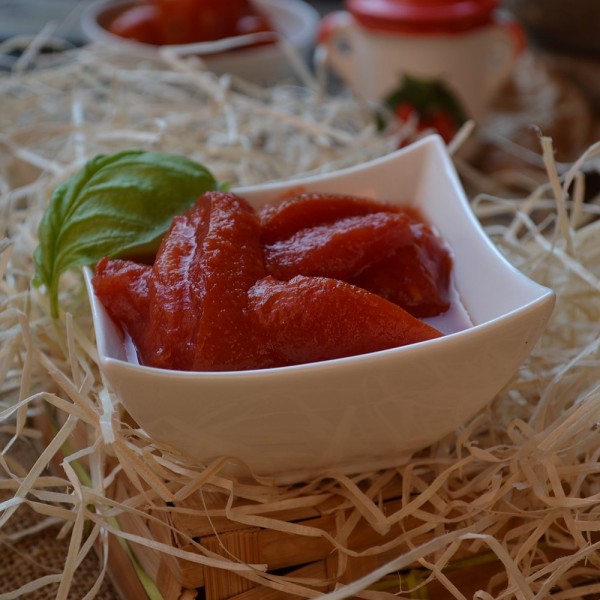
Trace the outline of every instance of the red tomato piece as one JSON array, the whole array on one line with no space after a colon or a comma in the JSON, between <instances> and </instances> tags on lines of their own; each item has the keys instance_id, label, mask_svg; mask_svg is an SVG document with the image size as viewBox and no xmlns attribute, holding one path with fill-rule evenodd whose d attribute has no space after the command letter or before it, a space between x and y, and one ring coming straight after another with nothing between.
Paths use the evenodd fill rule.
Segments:
<instances>
[{"instance_id":1,"label":"red tomato piece","mask_svg":"<svg viewBox=\"0 0 600 600\"><path fill-rule=\"evenodd\" d=\"M371 264L390 254L398 248L412 242L413 237L410 225L411 221L406 215L380 212L361 216L344 218L329 224L303 229L287 239L265 246L265 258L268 272L276 278L287 280L297 275L330 277L345 280L358 274Z\"/></svg>"},{"instance_id":2,"label":"red tomato piece","mask_svg":"<svg viewBox=\"0 0 600 600\"><path fill-rule=\"evenodd\" d=\"M156 0L161 14L161 33L165 44L181 44L206 41L212 41L233 36L238 34L238 22L244 17L253 13L252 8L248 0Z\"/></svg>"},{"instance_id":3,"label":"red tomato piece","mask_svg":"<svg viewBox=\"0 0 600 600\"><path fill-rule=\"evenodd\" d=\"M263 230L262 239L265 244L271 244L279 240L288 238L302 229L330 223L343 218L363 215L380 212L399 212L399 208L393 205L368 199L346 195L315 193L304 193L278 202L265 205L259 212L261 223Z\"/></svg>"},{"instance_id":4,"label":"red tomato piece","mask_svg":"<svg viewBox=\"0 0 600 600\"><path fill-rule=\"evenodd\" d=\"M257 282L249 291L249 309L252 313L256 328L262 332L275 366L293 365L356 355L414 343L443 336L440 332L415 318L396 305L367 291L344 282L327 278L298 276L288 282L280 282L271 277L267 277Z\"/></svg>"},{"instance_id":5,"label":"red tomato piece","mask_svg":"<svg viewBox=\"0 0 600 600\"><path fill-rule=\"evenodd\" d=\"M246 201L232 194L209 192L202 197L202 201L210 203L207 230L198 260L199 286L204 293L202 314L198 322L192 369L197 370L230 370L259 368L263 360L260 342L251 330L247 312L248 291L256 281L265 275L263 252L260 242L260 225L255 212Z\"/></svg>"},{"instance_id":6,"label":"red tomato piece","mask_svg":"<svg viewBox=\"0 0 600 600\"><path fill-rule=\"evenodd\" d=\"M200 272L199 257L202 251L203 240L206 234L206 225L209 209L206 203L199 202L196 206L175 217L169 230L163 239L154 263L149 284L150 301L148 330L140 353L145 364L156 367L172 369L190 369L195 351L195 333L198 320L202 314L205 291L199 284Z\"/></svg>"},{"instance_id":7,"label":"red tomato piece","mask_svg":"<svg viewBox=\"0 0 600 600\"><path fill-rule=\"evenodd\" d=\"M416 317L430 317L444 313L450 307L449 291L452 260L448 250L427 225L414 223L410 226L414 236L414 242L399 249L390 256L370 266L351 282L399 305Z\"/></svg>"},{"instance_id":8,"label":"red tomato piece","mask_svg":"<svg viewBox=\"0 0 600 600\"><path fill-rule=\"evenodd\" d=\"M411 120L418 120L419 114L417 110L414 105L407 101L399 103L395 108L394 113L398 119L405 122Z\"/></svg>"},{"instance_id":9,"label":"red tomato piece","mask_svg":"<svg viewBox=\"0 0 600 600\"><path fill-rule=\"evenodd\" d=\"M431 120L432 127L439 133L446 143L450 143L459 130L459 126L450 112L442 107L440 107L432 111Z\"/></svg>"},{"instance_id":10,"label":"red tomato piece","mask_svg":"<svg viewBox=\"0 0 600 600\"><path fill-rule=\"evenodd\" d=\"M158 252L150 281L150 309L149 327L142 356L147 365L182 370L213 370L250 368L252 359L258 360L246 322L247 318L244 312L247 300L247 291L256 280L264 276L264 266L258 220L254 212L245 201L230 194L212 192L202 195L194 208L175 219Z\"/></svg>"},{"instance_id":11,"label":"red tomato piece","mask_svg":"<svg viewBox=\"0 0 600 600\"><path fill-rule=\"evenodd\" d=\"M160 18L160 12L157 6L153 4L141 4L132 7L124 11L119 15L108 25L107 29L115 35L125 38L148 44L157 45L161 45Z\"/></svg>"},{"instance_id":12,"label":"red tomato piece","mask_svg":"<svg viewBox=\"0 0 600 600\"><path fill-rule=\"evenodd\" d=\"M97 264L92 281L95 293L103 304L112 319L131 335L132 339L137 341L142 339L146 331L149 302L149 290L148 283L151 270L150 266L123 260L110 260L105 257Z\"/></svg>"},{"instance_id":13,"label":"red tomato piece","mask_svg":"<svg viewBox=\"0 0 600 600\"><path fill-rule=\"evenodd\" d=\"M96 292L112 317L131 333L143 363L155 367L180 370L234 370L260 367L263 363L262 343L251 330L247 310L247 292L255 282L265 276L263 253L260 241L260 226L255 212L244 200L231 194L210 192L203 195L194 207L174 219L162 242L152 267L125 261L100 261L94 281Z\"/></svg>"},{"instance_id":14,"label":"red tomato piece","mask_svg":"<svg viewBox=\"0 0 600 600\"><path fill-rule=\"evenodd\" d=\"M202 40L196 38L196 30L195 23L200 4L197 0L155 0L160 14L159 23L162 44L184 44Z\"/></svg>"},{"instance_id":15,"label":"red tomato piece","mask_svg":"<svg viewBox=\"0 0 600 600\"><path fill-rule=\"evenodd\" d=\"M127 261L103 259L99 262L93 282L96 292L113 319L132 335L143 364L169 369L210 371L256 369L332 359L400 346L438 337L442 334L413 316L432 316L449 308L448 292L452 262L449 252L426 224L416 221L416 213L395 208L376 210L382 206L369 200L316 196L312 200L296 201L265 210L262 216L275 226L269 231L276 236L291 230L294 215L304 227L262 248L260 217L244 199L224 192L207 192L188 211L175 218L160 247L152 267ZM267 276L268 270L287 281Z\"/></svg>"}]
</instances>

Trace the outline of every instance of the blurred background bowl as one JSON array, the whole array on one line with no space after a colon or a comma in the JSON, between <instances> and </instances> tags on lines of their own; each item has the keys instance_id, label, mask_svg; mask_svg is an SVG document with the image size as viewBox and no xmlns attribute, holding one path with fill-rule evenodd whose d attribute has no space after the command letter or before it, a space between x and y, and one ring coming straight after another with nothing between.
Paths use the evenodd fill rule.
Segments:
<instances>
[{"instance_id":1,"label":"blurred background bowl","mask_svg":"<svg viewBox=\"0 0 600 600\"><path fill-rule=\"evenodd\" d=\"M287 79L293 79L296 73L293 62L280 44L276 43L238 48L238 49L215 53L213 42L193 44L195 54L201 58L208 69L219 75L228 73L262 85L271 85ZM303 63L308 64L311 57L320 16L316 9L302 0L254 0L255 8L269 19L277 33L286 41ZM89 5L83 13L81 24L82 30L88 41L100 43L120 49L140 58L158 58L161 47L117 36L108 30L108 26L117 16L138 3L133 0L97 0ZM186 44L177 46L185 51Z\"/></svg>"}]
</instances>

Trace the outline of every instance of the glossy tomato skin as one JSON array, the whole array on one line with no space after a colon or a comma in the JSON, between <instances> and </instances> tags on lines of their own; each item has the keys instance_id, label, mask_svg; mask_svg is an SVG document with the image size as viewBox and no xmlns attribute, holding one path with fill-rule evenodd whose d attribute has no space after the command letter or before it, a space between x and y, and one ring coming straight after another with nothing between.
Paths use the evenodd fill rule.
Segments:
<instances>
[{"instance_id":1,"label":"glossy tomato skin","mask_svg":"<svg viewBox=\"0 0 600 600\"><path fill-rule=\"evenodd\" d=\"M208 218L209 208L204 203L194 207L175 217L167 234L163 239L154 262L149 280L149 303L146 319L147 320L145 341L139 348L144 363L155 367L182 370L191 369L195 347L195 331L197 321L202 313L204 294L197 286L196 281L200 274L199 256L206 230L203 225Z\"/></svg>"},{"instance_id":2,"label":"glossy tomato skin","mask_svg":"<svg viewBox=\"0 0 600 600\"><path fill-rule=\"evenodd\" d=\"M399 248L387 257L376 261L355 278L351 280L354 284L372 292L400 306L414 316L421 318L437 316L447 311L450 306L450 278L452 266L452 259L449 251L429 227L421 223L413 223L411 227L413 236L412 243Z\"/></svg>"},{"instance_id":3,"label":"glossy tomato skin","mask_svg":"<svg viewBox=\"0 0 600 600\"><path fill-rule=\"evenodd\" d=\"M265 346L269 349L273 365L280 366L301 364L351 356L400 346L436 338L442 336L440 332L414 317L396 305L359 287L331 278L298 276L287 282L282 282L270 277L258 281L249 291L249 309L254 321L256 330L261 332Z\"/></svg>"},{"instance_id":4,"label":"glossy tomato skin","mask_svg":"<svg viewBox=\"0 0 600 600\"><path fill-rule=\"evenodd\" d=\"M287 238L304 229L332 223L340 219L384 212L400 212L397 206L350 195L315 193L300 193L270 204L263 206L259 212L262 230L261 240L267 245Z\"/></svg>"},{"instance_id":5,"label":"glossy tomato skin","mask_svg":"<svg viewBox=\"0 0 600 600\"><path fill-rule=\"evenodd\" d=\"M398 305L416 317L432 317L443 313L449 309L450 275L452 261L449 251L415 210L356 197L314 193L298 195L261 208L262 239L265 247L267 271L276 278L288 280L298 275L328 277L343 280L375 293Z\"/></svg>"},{"instance_id":6,"label":"glossy tomato skin","mask_svg":"<svg viewBox=\"0 0 600 600\"><path fill-rule=\"evenodd\" d=\"M163 240L151 267L127 261L102 259L97 265L94 283L96 293L108 310L112 318L131 334L143 364L159 368L178 370L238 370L266 366L262 359L259 341L250 329L246 307L248 289L265 274L258 218L251 207L242 199L230 194L215 192L204 194L194 206L175 218Z\"/></svg>"},{"instance_id":7,"label":"glossy tomato skin","mask_svg":"<svg viewBox=\"0 0 600 600\"><path fill-rule=\"evenodd\" d=\"M126 260L111 260L104 258L97 264L93 280L93 284L95 292L102 302L111 318L138 343L145 345L146 326L149 307L149 281L151 273L151 267Z\"/></svg>"},{"instance_id":8,"label":"glossy tomato skin","mask_svg":"<svg viewBox=\"0 0 600 600\"><path fill-rule=\"evenodd\" d=\"M204 292L202 313L196 324L196 339L192 369L197 370L241 370L265 366L261 340L252 328L247 309L248 292L255 282L265 276L263 252L260 242L260 225L255 212L245 200L233 194L218 192L208 192L199 201L210 205L208 222L204 224L206 232L199 255L199 278L195 284Z\"/></svg>"},{"instance_id":9,"label":"glossy tomato skin","mask_svg":"<svg viewBox=\"0 0 600 600\"><path fill-rule=\"evenodd\" d=\"M337 279L346 280L358 274L382 256L387 256L398 248L411 243L412 237L410 221L405 215L392 213L379 212L370 214L339 219L332 223L302 229L287 239L265 246L265 255L268 272L279 279L288 280L297 275L330 277Z\"/></svg>"},{"instance_id":10,"label":"glossy tomato skin","mask_svg":"<svg viewBox=\"0 0 600 600\"><path fill-rule=\"evenodd\" d=\"M149 283L148 333L141 353L146 364L157 367L181 370L241 370L261 365L260 348L249 326L245 310L248 289L265 274L258 219L253 210L244 200L232 194L210 192L203 195L192 209L175 219L158 252Z\"/></svg>"},{"instance_id":11,"label":"glossy tomato skin","mask_svg":"<svg viewBox=\"0 0 600 600\"><path fill-rule=\"evenodd\" d=\"M145 44L158 45L162 44L162 37L160 23L161 13L158 7L154 4L141 4L127 9L118 16L108 25L108 29L111 33L120 37L137 41Z\"/></svg>"}]
</instances>

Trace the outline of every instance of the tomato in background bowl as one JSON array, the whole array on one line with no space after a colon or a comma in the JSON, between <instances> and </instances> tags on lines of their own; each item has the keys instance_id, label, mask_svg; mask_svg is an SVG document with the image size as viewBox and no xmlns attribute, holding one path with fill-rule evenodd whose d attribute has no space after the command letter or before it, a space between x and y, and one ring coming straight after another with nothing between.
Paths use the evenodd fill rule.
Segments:
<instances>
[{"instance_id":1,"label":"tomato in background bowl","mask_svg":"<svg viewBox=\"0 0 600 600\"><path fill-rule=\"evenodd\" d=\"M268 17L247 0L146 0L144 2L126 7L105 25L108 31L120 37L154 45L186 44L200 42L212 41L235 36L261 32L274 32L275 30Z\"/></svg>"},{"instance_id":2,"label":"tomato in background bowl","mask_svg":"<svg viewBox=\"0 0 600 600\"><path fill-rule=\"evenodd\" d=\"M160 15L160 11L158 6L154 4L141 4L132 6L116 16L112 22L108 25L108 31L120 37L138 41L142 43L154 45L160 45L160 27L159 23Z\"/></svg>"},{"instance_id":3,"label":"tomato in background bowl","mask_svg":"<svg viewBox=\"0 0 600 600\"><path fill-rule=\"evenodd\" d=\"M226 39L243 42L238 48L223 52L219 40L190 43L159 43L165 23L158 28L153 12L160 11L160 6L174 1L191 3L191 0L148 0L140 3L133 0L94 0L83 11L81 25L83 33L90 42L101 44L135 58L148 59L160 59L162 53L175 49L179 55L193 54L200 57L205 68L219 75L227 73L261 85L273 85L284 80L288 81L297 79L297 68L290 63L288 54L279 43L250 44L240 36L258 31L264 25L264 18L275 32L267 33L264 37L285 39L288 46L294 49L300 59L308 64L311 59L320 16L316 9L303 0L252 0L253 13L246 14L237 21L238 35ZM147 6L154 6L151 10L137 11L118 25L125 27L116 34L117 19L132 9ZM216 5L215 0L210 0L212 5ZM225 1L218 6L226 6Z\"/></svg>"}]
</instances>

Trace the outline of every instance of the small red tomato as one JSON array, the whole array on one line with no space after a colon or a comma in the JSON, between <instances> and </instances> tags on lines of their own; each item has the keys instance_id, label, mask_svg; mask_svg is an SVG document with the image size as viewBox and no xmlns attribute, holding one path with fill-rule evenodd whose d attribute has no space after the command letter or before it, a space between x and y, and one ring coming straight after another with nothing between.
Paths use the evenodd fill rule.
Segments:
<instances>
[{"instance_id":1,"label":"small red tomato","mask_svg":"<svg viewBox=\"0 0 600 600\"><path fill-rule=\"evenodd\" d=\"M430 121L431 125L441 136L446 143L450 142L458 131L458 127L452 115L445 109L441 107L438 107L431 112Z\"/></svg>"},{"instance_id":2,"label":"small red tomato","mask_svg":"<svg viewBox=\"0 0 600 600\"><path fill-rule=\"evenodd\" d=\"M416 128L418 132L428 131L434 129L435 129L435 127L431 118L427 117L423 117L421 118L420 118L417 124Z\"/></svg>"},{"instance_id":3,"label":"small red tomato","mask_svg":"<svg viewBox=\"0 0 600 600\"><path fill-rule=\"evenodd\" d=\"M418 115L418 112L413 104L407 101L403 101L405 102L401 102L395 107L394 112L397 118L402 121L408 121L414 118Z\"/></svg>"},{"instance_id":4,"label":"small red tomato","mask_svg":"<svg viewBox=\"0 0 600 600\"><path fill-rule=\"evenodd\" d=\"M140 5L129 8L116 17L108 26L108 31L120 37L137 41L143 43L157 45L161 43L159 28L160 13L157 6L150 4L140 4Z\"/></svg>"}]
</instances>

